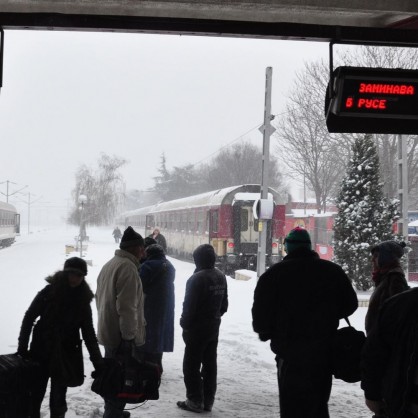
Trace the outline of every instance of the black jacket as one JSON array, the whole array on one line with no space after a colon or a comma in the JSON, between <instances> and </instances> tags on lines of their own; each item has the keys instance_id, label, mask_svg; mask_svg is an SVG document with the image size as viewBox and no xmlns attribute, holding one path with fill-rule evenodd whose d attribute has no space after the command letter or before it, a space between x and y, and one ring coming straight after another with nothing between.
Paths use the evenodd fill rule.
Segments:
<instances>
[{"instance_id":1,"label":"black jacket","mask_svg":"<svg viewBox=\"0 0 418 418\"><path fill-rule=\"evenodd\" d=\"M54 348L59 340L69 349L80 344L80 329L93 364L99 363L102 358L92 321L92 313L90 304L94 296L85 280L78 287L72 288L68 285L67 273L61 271L46 279L50 283L37 294L24 316L21 327L18 345L18 352L23 354L28 350L29 340L33 329L33 334L30 346L30 355L46 367L50 367ZM34 328L34 322L38 319Z\"/></svg>"},{"instance_id":2,"label":"black jacket","mask_svg":"<svg viewBox=\"0 0 418 418\"><path fill-rule=\"evenodd\" d=\"M186 330L192 330L201 329L207 326L211 326L217 323L220 324L221 316L228 310L228 294L226 277L222 272L215 268L209 268L207 269L196 269L194 274L188 280L186 284L186 290L180 322L181 327Z\"/></svg>"},{"instance_id":3,"label":"black jacket","mask_svg":"<svg viewBox=\"0 0 418 418\"><path fill-rule=\"evenodd\" d=\"M365 329L367 334L368 334L376 322L379 311L384 302L391 297L399 293L409 289L402 267L398 266L389 270L383 274L378 275L375 288L370 298L368 308L365 319Z\"/></svg>"},{"instance_id":4,"label":"black jacket","mask_svg":"<svg viewBox=\"0 0 418 418\"><path fill-rule=\"evenodd\" d=\"M255 290L252 311L254 331L260 334L260 339L265 340L271 339L271 347L273 352L283 359L300 358L308 353L314 357L316 350L325 356L329 355L331 339L339 324L339 319L350 315L358 308L358 302L356 294L348 278L342 269L334 263L320 259L316 252L303 248L293 251L280 262L271 267L260 277Z\"/></svg>"},{"instance_id":5,"label":"black jacket","mask_svg":"<svg viewBox=\"0 0 418 418\"><path fill-rule=\"evenodd\" d=\"M414 368L418 346L418 288L414 288L389 298L383 305L378 316L376 325L371 331L367 338L363 353L362 363L363 375L361 386L367 399L378 401L385 400L389 418L402 418L408 403L413 380Z\"/></svg>"}]
</instances>

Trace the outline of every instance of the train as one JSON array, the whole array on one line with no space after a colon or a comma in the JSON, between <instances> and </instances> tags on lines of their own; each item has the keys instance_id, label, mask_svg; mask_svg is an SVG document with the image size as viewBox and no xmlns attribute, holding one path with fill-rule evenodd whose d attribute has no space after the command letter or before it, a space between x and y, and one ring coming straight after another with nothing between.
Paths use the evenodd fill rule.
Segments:
<instances>
[{"instance_id":1,"label":"train","mask_svg":"<svg viewBox=\"0 0 418 418\"><path fill-rule=\"evenodd\" d=\"M0 202L0 247L7 247L12 245L15 241L16 236L20 235L20 214L18 214L16 208L12 205L8 203L4 202Z\"/></svg>"},{"instance_id":2,"label":"train","mask_svg":"<svg viewBox=\"0 0 418 418\"><path fill-rule=\"evenodd\" d=\"M191 260L194 249L201 244L211 244L214 248L217 256L216 266L224 272L229 273L238 269L247 269L252 270L256 269L260 222L254 215L254 205L260 198L260 185L254 184L247 184L220 189L184 198L164 202L127 212L121 215L117 222L126 226L130 225L138 232L147 236L151 234L154 228L158 227L167 240L168 254L172 256ZM266 259L266 267L281 260L284 236L285 218L285 204L279 204L279 193L272 188L268 188L268 200L272 200L273 204L272 219L265 222L267 230Z\"/></svg>"},{"instance_id":3,"label":"train","mask_svg":"<svg viewBox=\"0 0 418 418\"><path fill-rule=\"evenodd\" d=\"M240 268L252 270L256 270L258 242L259 223L253 212L254 203L260 198L260 185L240 185L145 207L122 214L116 221L121 225L134 227L140 234L150 235L155 227L159 227L162 234L166 237L168 245L168 255L191 260L193 251L199 244L208 243L214 246L217 256L217 267L228 274ZM266 262L267 267L281 260L286 254L284 250L284 237L294 228L298 226L306 229L310 234L313 248L322 259L333 260L334 254L333 248L334 224L337 208L331 204L325 213L318 214L316 204L303 202L290 202L280 205L278 193L269 187L269 197L274 203L274 210L272 220L268 222ZM409 280L418 281L418 211L417 213L417 226L409 230L409 239L411 250L408 255L409 265Z\"/></svg>"}]
</instances>

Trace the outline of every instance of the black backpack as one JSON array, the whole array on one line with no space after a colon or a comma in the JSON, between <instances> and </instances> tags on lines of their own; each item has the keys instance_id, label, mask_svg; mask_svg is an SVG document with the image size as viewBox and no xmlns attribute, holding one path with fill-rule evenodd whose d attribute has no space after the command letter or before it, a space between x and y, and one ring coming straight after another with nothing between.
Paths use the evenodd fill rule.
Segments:
<instances>
[{"instance_id":1,"label":"black backpack","mask_svg":"<svg viewBox=\"0 0 418 418\"><path fill-rule=\"evenodd\" d=\"M349 326L338 329L335 334L332 343L332 371L335 378L340 379L346 382L351 383L357 382L361 380L361 370L360 366L361 356L361 352L365 342L366 337L363 331L359 331L350 325L348 318L344 318L348 325Z\"/></svg>"}]
</instances>

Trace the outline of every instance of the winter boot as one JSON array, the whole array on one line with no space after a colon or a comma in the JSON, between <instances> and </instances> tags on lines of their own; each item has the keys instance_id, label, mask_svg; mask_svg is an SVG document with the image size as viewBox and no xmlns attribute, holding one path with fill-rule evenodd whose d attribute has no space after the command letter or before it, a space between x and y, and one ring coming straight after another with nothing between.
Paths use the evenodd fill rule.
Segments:
<instances>
[{"instance_id":1,"label":"winter boot","mask_svg":"<svg viewBox=\"0 0 418 418\"><path fill-rule=\"evenodd\" d=\"M213 407L213 403L205 403L204 406L204 411L211 412Z\"/></svg>"},{"instance_id":2,"label":"winter boot","mask_svg":"<svg viewBox=\"0 0 418 418\"><path fill-rule=\"evenodd\" d=\"M182 409L185 410L197 413L199 413L203 411L203 407L202 405L192 401L188 399L185 400L187 401L179 401L177 402L177 406Z\"/></svg>"}]
</instances>

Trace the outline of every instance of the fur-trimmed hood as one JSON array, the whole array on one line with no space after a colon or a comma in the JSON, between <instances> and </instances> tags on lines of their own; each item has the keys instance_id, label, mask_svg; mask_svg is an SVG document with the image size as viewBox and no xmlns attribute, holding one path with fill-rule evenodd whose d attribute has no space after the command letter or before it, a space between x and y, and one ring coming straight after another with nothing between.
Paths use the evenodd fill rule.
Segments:
<instances>
[{"instance_id":1,"label":"fur-trimmed hood","mask_svg":"<svg viewBox=\"0 0 418 418\"><path fill-rule=\"evenodd\" d=\"M51 286L50 293L51 299L55 297L58 304L68 298L76 297L80 301L83 306L86 304L90 304L94 297L94 295L87 282L86 282L84 278L80 285L74 288L70 287L68 282L68 278L69 274L65 271L59 271L45 279L47 283Z\"/></svg>"}]
</instances>

